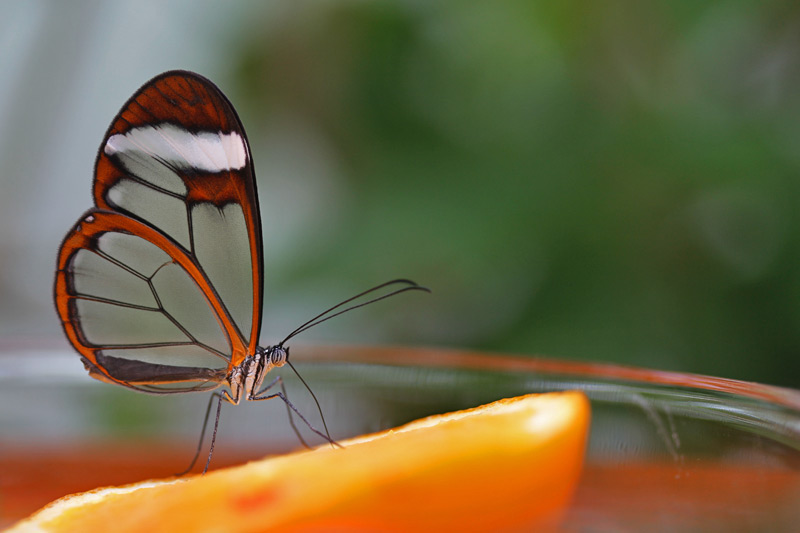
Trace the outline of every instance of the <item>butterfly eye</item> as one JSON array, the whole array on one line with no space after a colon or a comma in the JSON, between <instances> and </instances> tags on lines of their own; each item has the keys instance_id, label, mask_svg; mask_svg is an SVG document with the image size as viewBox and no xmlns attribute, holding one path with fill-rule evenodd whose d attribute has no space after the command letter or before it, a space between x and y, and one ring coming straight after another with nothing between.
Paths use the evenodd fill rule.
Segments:
<instances>
[{"instance_id":1,"label":"butterfly eye","mask_svg":"<svg viewBox=\"0 0 800 533\"><path fill-rule=\"evenodd\" d=\"M276 367L280 367L284 365L287 361L288 357L288 349L281 346L276 346L270 353L270 361L272 365Z\"/></svg>"}]
</instances>

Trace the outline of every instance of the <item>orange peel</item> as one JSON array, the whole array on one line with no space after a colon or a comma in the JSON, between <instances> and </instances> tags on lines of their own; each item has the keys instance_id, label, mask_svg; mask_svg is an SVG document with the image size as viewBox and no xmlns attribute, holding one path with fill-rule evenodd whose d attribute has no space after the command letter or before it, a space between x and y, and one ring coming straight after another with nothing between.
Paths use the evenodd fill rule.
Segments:
<instances>
[{"instance_id":1,"label":"orange peel","mask_svg":"<svg viewBox=\"0 0 800 533\"><path fill-rule=\"evenodd\" d=\"M522 396L463 411L429 417L392 430L343 441L344 449L327 446L266 459L187 478L144 482L127 486L100 489L59 499L8 530L14 533L79 531L87 533L101 531L309 532L314 531L513 531L556 526L577 485L582 466L589 423L589 402L580 391Z\"/></svg>"}]
</instances>

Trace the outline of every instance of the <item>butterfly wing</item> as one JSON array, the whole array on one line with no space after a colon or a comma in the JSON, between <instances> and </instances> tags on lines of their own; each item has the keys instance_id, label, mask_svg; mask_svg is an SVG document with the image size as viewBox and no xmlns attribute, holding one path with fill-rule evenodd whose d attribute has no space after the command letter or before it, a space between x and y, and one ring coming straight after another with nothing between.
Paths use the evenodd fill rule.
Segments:
<instances>
[{"instance_id":1,"label":"butterfly wing","mask_svg":"<svg viewBox=\"0 0 800 533\"><path fill-rule=\"evenodd\" d=\"M231 104L214 84L193 72L171 71L152 79L131 97L111 124L97 155L94 185L95 209L87 212L66 237L60 251L56 287L56 304L66 332L93 376L150 392L178 392L216 387L226 372L255 350L259 338L263 264L260 217L252 162L244 129Z\"/></svg>"},{"instance_id":2,"label":"butterfly wing","mask_svg":"<svg viewBox=\"0 0 800 533\"><path fill-rule=\"evenodd\" d=\"M216 388L225 378L233 353L244 348L233 325L219 318L225 316L222 304L213 292L207 289L208 281L194 260L178 248L172 240L156 229L128 216L105 210L92 209L86 213L68 234L62 245L56 279L56 304L68 338L83 357L85 365L93 377L148 392L178 392Z\"/></svg>"}]
</instances>

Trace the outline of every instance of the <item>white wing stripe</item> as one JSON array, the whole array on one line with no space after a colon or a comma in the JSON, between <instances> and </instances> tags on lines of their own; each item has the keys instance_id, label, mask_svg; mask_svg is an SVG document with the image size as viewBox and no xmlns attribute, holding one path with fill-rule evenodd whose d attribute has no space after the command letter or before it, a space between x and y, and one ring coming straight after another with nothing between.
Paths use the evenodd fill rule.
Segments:
<instances>
[{"instance_id":1,"label":"white wing stripe","mask_svg":"<svg viewBox=\"0 0 800 533\"><path fill-rule=\"evenodd\" d=\"M247 164L247 152L242 138L238 133L206 132L193 133L174 125L166 123L155 126L145 126L131 129L126 134L116 134L109 137L104 148L105 154L109 156L120 153L132 156L145 155L182 169L194 169L212 173L241 169Z\"/></svg>"}]
</instances>

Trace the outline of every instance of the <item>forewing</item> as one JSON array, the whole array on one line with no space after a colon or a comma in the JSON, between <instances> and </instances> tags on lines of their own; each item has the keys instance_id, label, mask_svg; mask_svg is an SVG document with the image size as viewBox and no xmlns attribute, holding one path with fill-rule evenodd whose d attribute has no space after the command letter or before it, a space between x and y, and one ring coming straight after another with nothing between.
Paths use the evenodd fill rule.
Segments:
<instances>
[{"instance_id":1,"label":"forewing","mask_svg":"<svg viewBox=\"0 0 800 533\"><path fill-rule=\"evenodd\" d=\"M235 354L241 354L246 349L233 326L225 319L222 304L209 287L209 282L200 268L173 240L145 224L123 214L94 209L87 212L66 236L59 255L55 289L57 306L66 334L81 355L85 365L93 377L147 392L165 393L205 390L217 387L225 380Z\"/></svg>"},{"instance_id":2,"label":"forewing","mask_svg":"<svg viewBox=\"0 0 800 533\"><path fill-rule=\"evenodd\" d=\"M214 84L197 74L172 70L148 82L131 97L111 124L98 153L95 172L94 199L99 208L119 212L142 222L171 238L179 249L195 263L209 282L208 288L222 304L222 317L232 321L251 354L257 346L260 329L263 264L260 216L253 166L244 129L232 105ZM234 354L233 364L238 364L245 355Z\"/></svg>"}]
</instances>

